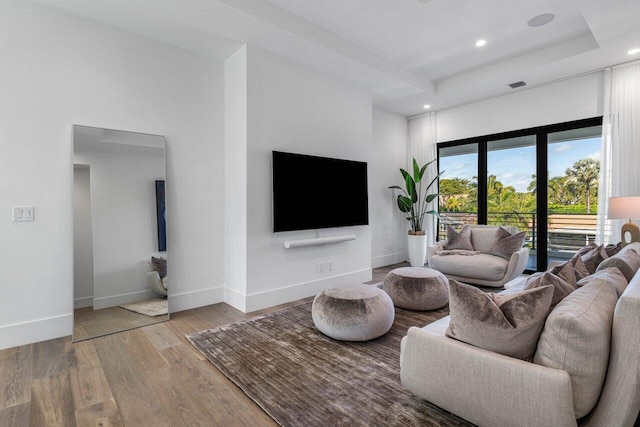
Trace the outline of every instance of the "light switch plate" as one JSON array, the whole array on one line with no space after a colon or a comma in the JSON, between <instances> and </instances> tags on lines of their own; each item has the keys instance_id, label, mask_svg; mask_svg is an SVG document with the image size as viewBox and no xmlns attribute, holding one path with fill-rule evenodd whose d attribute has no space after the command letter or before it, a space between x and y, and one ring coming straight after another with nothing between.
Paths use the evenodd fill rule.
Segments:
<instances>
[{"instance_id":1,"label":"light switch plate","mask_svg":"<svg viewBox=\"0 0 640 427\"><path fill-rule=\"evenodd\" d=\"M34 206L13 206L13 222L21 222L34 221Z\"/></svg>"}]
</instances>

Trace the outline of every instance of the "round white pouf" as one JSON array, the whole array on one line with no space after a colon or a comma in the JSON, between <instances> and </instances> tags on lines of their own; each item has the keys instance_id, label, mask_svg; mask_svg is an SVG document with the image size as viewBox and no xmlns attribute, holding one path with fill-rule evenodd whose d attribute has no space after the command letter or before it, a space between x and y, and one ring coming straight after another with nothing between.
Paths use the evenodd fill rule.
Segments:
<instances>
[{"instance_id":1,"label":"round white pouf","mask_svg":"<svg viewBox=\"0 0 640 427\"><path fill-rule=\"evenodd\" d=\"M440 272L431 268L415 267L402 267L393 270L387 274L384 280L383 289L391 298L396 306L405 309L420 311L425 311L438 309L443 307L448 303L449 293L449 282L446 276Z\"/></svg>"},{"instance_id":2,"label":"round white pouf","mask_svg":"<svg viewBox=\"0 0 640 427\"><path fill-rule=\"evenodd\" d=\"M390 297L381 289L373 285L359 284L331 286L317 294L312 305L312 316L315 326L324 334L337 340L352 341L364 341L373 339L381 336L388 332L393 323L395 315L394 305Z\"/></svg>"}]
</instances>

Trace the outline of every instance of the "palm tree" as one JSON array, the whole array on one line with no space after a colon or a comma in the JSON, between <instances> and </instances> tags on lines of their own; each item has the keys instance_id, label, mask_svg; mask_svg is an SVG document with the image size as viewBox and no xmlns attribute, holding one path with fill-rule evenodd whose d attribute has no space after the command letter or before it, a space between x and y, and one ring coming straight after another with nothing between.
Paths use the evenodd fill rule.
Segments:
<instances>
[{"instance_id":1,"label":"palm tree","mask_svg":"<svg viewBox=\"0 0 640 427\"><path fill-rule=\"evenodd\" d=\"M572 167L566 170L567 183L574 183L584 191L586 204L586 213L590 214L591 193L592 189L597 188L599 173L600 161L590 158L586 158L576 161Z\"/></svg>"}]
</instances>

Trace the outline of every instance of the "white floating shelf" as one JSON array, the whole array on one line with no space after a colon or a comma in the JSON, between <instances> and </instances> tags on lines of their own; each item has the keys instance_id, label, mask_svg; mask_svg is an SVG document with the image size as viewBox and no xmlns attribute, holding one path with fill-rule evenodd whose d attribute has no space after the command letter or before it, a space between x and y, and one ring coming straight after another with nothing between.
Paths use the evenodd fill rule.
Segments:
<instances>
[{"instance_id":1,"label":"white floating shelf","mask_svg":"<svg viewBox=\"0 0 640 427\"><path fill-rule=\"evenodd\" d=\"M288 249L290 248L312 246L337 243L349 241L357 239L355 235L343 235L345 236L340 236L324 237L308 239L293 240L289 240L284 242L284 247Z\"/></svg>"}]
</instances>

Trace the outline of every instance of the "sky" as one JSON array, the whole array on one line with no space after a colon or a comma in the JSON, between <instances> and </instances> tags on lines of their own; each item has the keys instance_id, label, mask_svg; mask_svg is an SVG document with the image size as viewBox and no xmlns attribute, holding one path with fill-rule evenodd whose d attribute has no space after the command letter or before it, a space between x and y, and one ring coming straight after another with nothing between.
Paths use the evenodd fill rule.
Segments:
<instances>
[{"instance_id":1,"label":"sky","mask_svg":"<svg viewBox=\"0 0 640 427\"><path fill-rule=\"evenodd\" d=\"M496 175L498 180L506 186L512 185L519 192L526 192L528 187L532 180L531 175L535 174L536 163L535 146L501 150L488 152L488 173ZM601 137L557 142L548 145L548 168L550 177L563 176L567 168L571 167L578 160L589 157L600 160L601 152ZM472 181L477 172L477 154L466 154L440 158L440 170L445 171L441 178L451 178L458 177Z\"/></svg>"}]
</instances>

